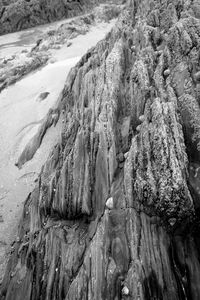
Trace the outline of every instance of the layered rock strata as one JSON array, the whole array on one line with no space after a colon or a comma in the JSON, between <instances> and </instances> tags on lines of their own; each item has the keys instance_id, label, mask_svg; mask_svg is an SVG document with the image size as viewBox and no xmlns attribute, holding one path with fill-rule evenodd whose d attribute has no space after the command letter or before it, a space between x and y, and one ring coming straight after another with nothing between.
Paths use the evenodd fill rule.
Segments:
<instances>
[{"instance_id":1,"label":"layered rock strata","mask_svg":"<svg viewBox=\"0 0 200 300\"><path fill-rule=\"evenodd\" d=\"M22 218L19 227L19 235L11 250L10 258L1 288L1 299L11 300L28 299L63 299L67 300L80 299L157 299L175 300L190 299L198 300L200 296L200 237L199 233L200 181L200 161L199 157L200 133L199 121L200 43L200 9L198 1L185 1L131 0L121 15L115 28L95 48L91 49L71 71L66 82L57 110L57 115L63 122L60 143L56 145L42 170L35 188L26 201Z\"/></svg>"}]
</instances>

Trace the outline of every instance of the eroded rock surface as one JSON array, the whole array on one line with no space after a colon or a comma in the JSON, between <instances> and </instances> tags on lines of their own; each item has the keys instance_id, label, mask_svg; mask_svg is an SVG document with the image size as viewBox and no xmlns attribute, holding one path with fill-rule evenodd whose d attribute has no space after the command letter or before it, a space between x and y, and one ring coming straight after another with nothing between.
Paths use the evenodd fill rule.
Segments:
<instances>
[{"instance_id":1,"label":"eroded rock surface","mask_svg":"<svg viewBox=\"0 0 200 300\"><path fill-rule=\"evenodd\" d=\"M200 264L199 207L200 203L199 174L200 161L199 156L199 87L200 9L197 1L183 1L131 0L121 15L117 24L102 42L88 52L70 72L57 109L59 118L63 119L63 126L60 143L56 145L41 172L37 185L26 201L22 218L19 227L19 236L11 250L11 254L4 279L1 286L1 298L6 300L31 299L164 299L169 300L200 299Z\"/></svg>"}]
</instances>

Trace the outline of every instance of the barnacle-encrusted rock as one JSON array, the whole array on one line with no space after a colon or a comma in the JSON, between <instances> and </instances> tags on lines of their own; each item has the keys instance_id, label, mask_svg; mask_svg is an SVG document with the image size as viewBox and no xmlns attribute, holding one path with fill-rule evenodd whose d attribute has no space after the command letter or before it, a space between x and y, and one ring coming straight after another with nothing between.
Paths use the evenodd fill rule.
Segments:
<instances>
[{"instance_id":1,"label":"barnacle-encrusted rock","mask_svg":"<svg viewBox=\"0 0 200 300\"><path fill-rule=\"evenodd\" d=\"M53 150L42 170L35 188L26 201L19 229L19 242L15 243L0 290L2 300L27 299L69 300L94 299L145 299L167 300L200 299L200 230L199 226L200 198L200 157L199 153L200 137L198 82L195 77L200 68L199 61L200 35L199 6L197 1L186 1L130 0L110 34L94 48L89 51L71 71L64 87L58 109L58 117L64 119L60 142ZM111 210L106 209L106 202L111 194L115 205ZM170 76L165 76L164 71L170 69ZM154 51L161 51L159 57ZM124 155L124 162L119 158Z\"/></svg>"}]
</instances>

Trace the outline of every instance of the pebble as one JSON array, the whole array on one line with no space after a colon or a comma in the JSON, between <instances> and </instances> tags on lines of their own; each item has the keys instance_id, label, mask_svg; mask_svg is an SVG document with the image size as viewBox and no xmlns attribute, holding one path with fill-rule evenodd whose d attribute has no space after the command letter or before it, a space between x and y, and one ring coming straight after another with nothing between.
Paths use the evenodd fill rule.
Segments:
<instances>
[{"instance_id":1,"label":"pebble","mask_svg":"<svg viewBox=\"0 0 200 300\"><path fill-rule=\"evenodd\" d=\"M200 81L200 71L198 72L194 75L196 81Z\"/></svg>"},{"instance_id":2,"label":"pebble","mask_svg":"<svg viewBox=\"0 0 200 300\"><path fill-rule=\"evenodd\" d=\"M141 126L142 125L138 125L136 128L136 131L140 132Z\"/></svg>"},{"instance_id":3,"label":"pebble","mask_svg":"<svg viewBox=\"0 0 200 300\"><path fill-rule=\"evenodd\" d=\"M172 218L168 220L170 221L169 222L172 227L176 222L176 218Z\"/></svg>"},{"instance_id":4,"label":"pebble","mask_svg":"<svg viewBox=\"0 0 200 300\"><path fill-rule=\"evenodd\" d=\"M106 207L111 210L113 207L113 199L111 196L106 202Z\"/></svg>"},{"instance_id":5,"label":"pebble","mask_svg":"<svg viewBox=\"0 0 200 300\"><path fill-rule=\"evenodd\" d=\"M164 76L166 77L170 75L170 70L168 69L167 68L164 72Z\"/></svg>"},{"instance_id":6,"label":"pebble","mask_svg":"<svg viewBox=\"0 0 200 300\"><path fill-rule=\"evenodd\" d=\"M136 47L134 46L131 47L132 52L136 52Z\"/></svg>"},{"instance_id":7,"label":"pebble","mask_svg":"<svg viewBox=\"0 0 200 300\"><path fill-rule=\"evenodd\" d=\"M139 119L142 123L145 119L145 116L143 115L142 114L139 118Z\"/></svg>"},{"instance_id":8,"label":"pebble","mask_svg":"<svg viewBox=\"0 0 200 300\"><path fill-rule=\"evenodd\" d=\"M126 152L124 155L125 159L129 158L128 157L129 152Z\"/></svg>"},{"instance_id":9,"label":"pebble","mask_svg":"<svg viewBox=\"0 0 200 300\"><path fill-rule=\"evenodd\" d=\"M129 290L127 286L124 286L122 290L122 294L125 295L129 295Z\"/></svg>"},{"instance_id":10,"label":"pebble","mask_svg":"<svg viewBox=\"0 0 200 300\"><path fill-rule=\"evenodd\" d=\"M70 47L72 44L72 42L68 42L67 45L67 47Z\"/></svg>"}]
</instances>

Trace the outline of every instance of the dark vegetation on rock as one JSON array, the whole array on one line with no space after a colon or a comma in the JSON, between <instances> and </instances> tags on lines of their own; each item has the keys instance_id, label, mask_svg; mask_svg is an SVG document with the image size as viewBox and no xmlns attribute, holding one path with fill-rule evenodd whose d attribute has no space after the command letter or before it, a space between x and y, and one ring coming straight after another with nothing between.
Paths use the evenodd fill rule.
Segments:
<instances>
[{"instance_id":1,"label":"dark vegetation on rock","mask_svg":"<svg viewBox=\"0 0 200 300\"><path fill-rule=\"evenodd\" d=\"M63 126L60 143L56 145L41 172L37 185L26 201L22 218L19 227L19 235L11 250L10 258L1 288L1 300L42 299L54 300L113 299L200 300L200 220L199 216L200 202L200 74L200 7L198 1L166 0L132 0L122 14L115 28L95 48L91 49L71 71L66 82L57 110L57 116L63 120ZM52 120L53 111L48 116Z\"/></svg>"},{"instance_id":2,"label":"dark vegetation on rock","mask_svg":"<svg viewBox=\"0 0 200 300\"><path fill-rule=\"evenodd\" d=\"M100 0L12 0L8 1L0 0L0 35L3 34L28 28L43 24L49 23L58 20L75 16L88 11L92 7L102 2L107 2Z\"/></svg>"}]
</instances>

